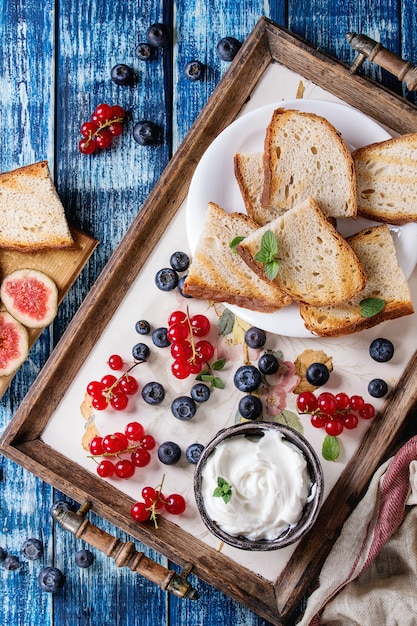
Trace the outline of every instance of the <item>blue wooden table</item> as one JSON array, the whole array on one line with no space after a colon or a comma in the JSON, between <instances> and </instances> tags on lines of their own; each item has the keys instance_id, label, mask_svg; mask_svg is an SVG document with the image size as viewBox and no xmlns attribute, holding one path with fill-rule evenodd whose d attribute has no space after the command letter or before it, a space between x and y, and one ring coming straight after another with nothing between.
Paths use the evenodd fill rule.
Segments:
<instances>
[{"instance_id":1,"label":"blue wooden table","mask_svg":"<svg viewBox=\"0 0 417 626\"><path fill-rule=\"evenodd\" d=\"M344 62L351 63L355 55L344 37L348 31L363 32L410 61L417 61L417 19L414 0L353 0L347 4L334 0L297 0L281 1L242 0L238 2L189 0L144 0L140 3L130 0L62 1L4 0L0 14L1 36L0 75L0 171L6 171L47 158L70 222L99 240L100 245L60 307L56 322L43 332L0 403L0 430L7 425L70 321L123 236L169 160L230 64L217 58L216 43L228 35L244 40L263 14ZM75 566L74 553L81 547L72 535L54 527L49 512L52 503L63 496L16 464L2 458L0 480L1 521L0 544L8 553L20 556L21 546L27 537L41 538L46 549L42 561L22 561L19 571L1 569L0 624L62 626L88 625L119 626L267 625L264 620L199 580L200 601L192 603L176 598L127 570L119 569L102 554L97 552L93 567L83 570ZM127 129L115 148L103 152L95 159L78 152L79 128L99 102L118 103L131 113ZM148 25L159 21L169 25L174 39L151 64L142 61L134 54L137 44L144 39ZM141 147L132 140L131 129L139 119L152 119L164 129L163 143L152 149ZM51 595L39 590L36 576L42 565L56 565L66 573L66 583L62 593ZM415 93L409 93L396 79L376 66L365 62L361 71L415 103ZM120 62L133 67L138 75L134 87L117 86L110 78L111 67ZM207 66L203 81L190 82L183 74L184 65L191 59L199 59ZM109 532L128 540L115 527L92 516L92 520ZM150 557L166 565L164 557L144 547Z\"/></svg>"}]
</instances>

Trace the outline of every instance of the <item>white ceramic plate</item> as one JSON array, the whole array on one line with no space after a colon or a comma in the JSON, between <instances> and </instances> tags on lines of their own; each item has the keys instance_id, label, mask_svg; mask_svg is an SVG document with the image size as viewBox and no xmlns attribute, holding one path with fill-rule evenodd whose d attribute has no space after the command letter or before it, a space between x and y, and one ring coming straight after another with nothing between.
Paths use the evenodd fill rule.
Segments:
<instances>
[{"instance_id":1,"label":"white ceramic plate","mask_svg":"<svg viewBox=\"0 0 417 626\"><path fill-rule=\"evenodd\" d=\"M274 110L279 107L289 108L319 114L335 126L351 149L356 149L365 145L389 139L389 133L374 121L359 111L347 105L327 101L298 99L278 102L257 109L237 119L216 138L205 152L194 173L188 195L186 213L186 224L188 241L192 252L194 252L203 227L208 202L214 202L230 213L235 211L246 212L239 188L234 175L234 153L239 152L262 151L265 131ZM297 305L292 305L274 313L260 313L227 304L225 305L242 319L267 331L286 336L301 337L314 337L305 327ZM417 263L417 224L413 223L404 226L391 228L399 262L408 279ZM354 220L339 220L338 227L343 236L347 236L375 223L361 218Z\"/></svg>"}]
</instances>

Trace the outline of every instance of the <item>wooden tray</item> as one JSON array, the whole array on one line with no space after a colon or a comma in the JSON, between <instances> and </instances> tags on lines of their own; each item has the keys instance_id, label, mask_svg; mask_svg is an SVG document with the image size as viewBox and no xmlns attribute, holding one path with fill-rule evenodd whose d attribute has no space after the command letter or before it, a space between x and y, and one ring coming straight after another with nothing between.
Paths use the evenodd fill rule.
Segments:
<instances>
[{"instance_id":1,"label":"wooden tray","mask_svg":"<svg viewBox=\"0 0 417 626\"><path fill-rule=\"evenodd\" d=\"M161 177L118 248L109 261L3 435L0 448L4 454L79 502L91 499L94 511L134 537L181 565L191 561L195 574L278 626L287 620L310 585L316 578L323 562L342 526L378 466L399 438L417 398L416 355L408 363L395 389L383 407L379 419L374 421L336 485L323 504L318 520L307 538L299 543L285 569L272 583L211 548L166 519L162 519L157 531L150 525L137 526L129 515L132 499L43 442L41 436L81 366L97 343L136 278L185 199L196 164L215 137L234 120L271 64L279 63L366 113L395 132L404 133L417 130L417 110L413 105L366 79L351 75L347 67L318 51L265 18L261 18Z\"/></svg>"}]
</instances>

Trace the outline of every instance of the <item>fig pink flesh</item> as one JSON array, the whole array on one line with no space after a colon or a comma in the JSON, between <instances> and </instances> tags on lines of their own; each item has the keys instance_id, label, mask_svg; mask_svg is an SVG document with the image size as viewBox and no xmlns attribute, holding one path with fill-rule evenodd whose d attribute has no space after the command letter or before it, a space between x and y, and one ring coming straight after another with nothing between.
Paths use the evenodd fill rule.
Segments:
<instances>
[{"instance_id":1,"label":"fig pink flesh","mask_svg":"<svg viewBox=\"0 0 417 626\"><path fill-rule=\"evenodd\" d=\"M50 290L40 281L35 278L21 279L8 282L6 286L6 292L12 299L17 310L24 314L37 320L42 320L46 315L48 311L48 298L50 294Z\"/></svg>"}]
</instances>

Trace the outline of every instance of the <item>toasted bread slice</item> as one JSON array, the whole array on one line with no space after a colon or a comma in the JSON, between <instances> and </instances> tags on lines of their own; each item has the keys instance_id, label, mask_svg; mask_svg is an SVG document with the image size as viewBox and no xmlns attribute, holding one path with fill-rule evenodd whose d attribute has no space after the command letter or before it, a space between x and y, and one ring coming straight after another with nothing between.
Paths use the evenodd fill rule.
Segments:
<instances>
[{"instance_id":1,"label":"toasted bread slice","mask_svg":"<svg viewBox=\"0 0 417 626\"><path fill-rule=\"evenodd\" d=\"M297 206L287 211L281 216L248 236L237 246L237 250L248 265L262 277L266 278L265 265L254 258L261 249L262 236L270 230L275 237L278 249L279 270L273 282L294 300L312 305L337 304L350 299L365 287L366 275L357 257L349 245L328 220L318 205L311 197Z\"/></svg>"},{"instance_id":2,"label":"toasted bread slice","mask_svg":"<svg viewBox=\"0 0 417 626\"><path fill-rule=\"evenodd\" d=\"M257 224L244 214L236 213L229 214L216 204L209 202L204 227L189 269L183 288L184 293L193 297L232 304L248 309L264 312L273 312L291 303L291 298L277 287L250 270L238 254L230 248L230 243L238 236L246 236L258 228Z\"/></svg>"},{"instance_id":3,"label":"toasted bread slice","mask_svg":"<svg viewBox=\"0 0 417 626\"><path fill-rule=\"evenodd\" d=\"M337 130L325 119L315 114L293 110L281 109L275 111L267 128L264 145L264 186L262 196L262 204L267 207L272 206L279 210L287 210L299 204L308 197L312 197L319 205L326 216L335 218L356 217L356 180L353 160L350 151Z\"/></svg>"},{"instance_id":4,"label":"toasted bread slice","mask_svg":"<svg viewBox=\"0 0 417 626\"><path fill-rule=\"evenodd\" d=\"M367 274L367 284L361 293L342 305L335 307L315 307L304 305L300 305L300 313L305 323L306 328L318 336L336 337L353 333L372 327L384 321L408 315L414 313L409 287L403 272L398 263L394 243L387 224L383 224L363 230L359 233L348 238L349 243L357 255ZM367 298L375 298L385 301L384 309L371 317L362 317L360 303Z\"/></svg>"},{"instance_id":5,"label":"toasted bread slice","mask_svg":"<svg viewBox=\"0 0 417 626\"><path fill-rule=\"evenodd\" d=\"M234 167L235 177L239 186L247 213L256 223L262 226L274 219L284 212L283 208L280 210L274 207L266 207L262 205L262 197L264 181L263 164L263 152L254 152L252 153L237 153L234 157Z\"/></svg>"},{"instance_id":6,"label":"toasted bread slice","mask_svg":"<svg viewBox=\"0 0 417 626\"><path fill-rule=\"evenodd\" d=\"M0 247L22 251L30 251L48 248L63 248L72 247L74 243L66 218L64 208L53 184L47 162L43 161L5 173L0 174Z\"/></svg>"},{"instance_id":7,"label":"toasted bread slice","mask_svg":"<svg viewBox=\"0 0 417 626\"><path fill-rule=\"evenodd\" d=\"M417 133L401 136L381 142L368 145L355 151L353 155L357 180L357 194L358 214L372 220L394 224L402 224L413 221L417 221Z\"/></svg>"}]
</instances>

